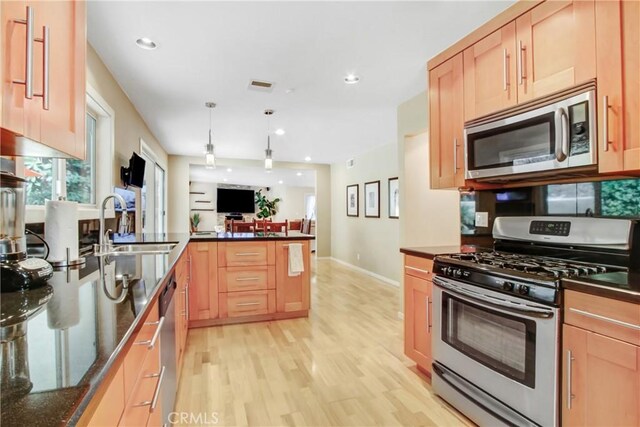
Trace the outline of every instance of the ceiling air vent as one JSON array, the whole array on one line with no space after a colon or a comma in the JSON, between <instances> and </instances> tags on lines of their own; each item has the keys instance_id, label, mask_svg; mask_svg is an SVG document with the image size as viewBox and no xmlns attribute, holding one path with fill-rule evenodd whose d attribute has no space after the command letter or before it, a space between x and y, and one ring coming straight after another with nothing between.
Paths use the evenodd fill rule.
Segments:
<instances>
[{"instance_id":1,"label":"ceiling air vent","mask_svg":"<svg viewBox=\"0 0 640 427\"><path fill-rule=\"evenodd\" d=\"M273 91L273 86L276 84L269 82L260 80L252 79L248 85L248 89L263 92L269 92L269 93Z\"/></svg>"},{"instance_id":2,"label":"ceiling air vent","mask_svg":"<svg viewBox=\"0 0 640 427\"><path fill-rule=\"evenodd\" d=\"M346 165L347 169L353 168L355 163L355 161L354 159L350 159L346 161Z\"/></svg>"}]
</instances>

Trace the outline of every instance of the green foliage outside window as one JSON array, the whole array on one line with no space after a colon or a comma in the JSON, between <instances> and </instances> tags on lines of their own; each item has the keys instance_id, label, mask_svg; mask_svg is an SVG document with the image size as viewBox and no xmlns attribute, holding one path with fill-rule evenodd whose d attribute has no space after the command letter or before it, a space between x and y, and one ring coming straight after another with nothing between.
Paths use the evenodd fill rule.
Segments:
<instances>
[{"instance_id":1,"label":"green foliage outside window","mask_svg":"<svg viewBox=\"0 0 640 427\"><path fill-rule=\"evenodd\" d=\"M603 216L640 217L640 179L628 179L626 180L605 181L601 183L601 207Z\"/></svg>"}]
</instances>

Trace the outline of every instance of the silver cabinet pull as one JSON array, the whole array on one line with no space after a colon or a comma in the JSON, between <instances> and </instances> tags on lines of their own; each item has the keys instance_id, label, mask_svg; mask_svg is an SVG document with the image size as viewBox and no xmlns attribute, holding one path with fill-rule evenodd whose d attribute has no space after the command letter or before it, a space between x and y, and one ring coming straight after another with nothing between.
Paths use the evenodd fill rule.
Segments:
<instances>
[{"instance_id":1,"label":"silver cabinet pull","mask_svg":"<svg viewBox=\"0 0 640 427\"><path fill-rule=\"evenodd\" d=\"M42 97L43 101L43 109L49 110L49 84L50 80L49 76L50 72L50 34L49 27L43 26L43 38L37 38L33 41L39 42L43 44L43 92L40 94L36 94L33 96Z\"/></svg>"},{"instance_id":2,"label":"silver cabinet pull","mask_svg":"<svg viewBox=\"0 0 640 427\"><path fill-rule=\"evenodd\" d=\"M405 266L405 270L406 269L422 273L426 274L430 274L431 273L427 270L422 269L414 267L409 266Z\"/></svg>"},{"instance_id":3,"label":"silver cabinet pull","mask_svg":"<svg viewBox=\"0 0 640 427\"><path fill-rule=\"evenodd\" d=\"M574 359L572 355L572 351L567 349L567 402L566 402L568 411L571 410L572 404L572 399L576 397L572 392L572 363Z\"/></svg>"},{"instance_id":4,"label":"silver cabinet pull","mask_svg":"<svg viewBox=\"0 0 640 427\"><path fill-rule=\"evenodd\" d=\"M508 74L508 55L507 50L505 47L503 50L503 91L507 91L509 85Z\"/></svg>"},{"instance_id":5,"label":"silver cabinet pull","mask_svg":"<svg viewBox=\"0 0 640 427\"><path fill-rule=\"evenodd\" d=\"M430 320L429 322L430 308L429 309L430 301L430 297L428 296L427 295L425 299L426 309L426 326L428 331L430 331L432 326Z\"/></svg>"},{"instance_id":6,"label":"silver cabinet pull","mask_svg":"<svg viewBox=\"0 0 640 427\"><path fill-rule=\"evenodd\" d=\"M518 84L521 85L523 84L523 80L526 79L526 74L524 68L524 62L523 53L525 52L526 48L527 47L523 46L522 40L519 41L518 64Z\"/></svg>"},{"instance_id":7,"label":"silver cabinet pull","mask_svg":"<svg viewBox=\"0 0 640 427\"><path fill-rule=\"evenodd\" d=\"M640 325L638 325L622 321L604 316L585 311L571 307L570 306L569 310L577 314L587 317L596 319L634 330L640 331Z\"/></svg>"},{"instance_id":8,"label":"silver cabinet pull","mask_svg":"<svg viewBox=\"0 0 640 427\"><path fill-rule=\"evenodd\" d=\"M188 322L190 313L189 300L189 284L188 282L185 288L185 309L186 315L185 313L185 318Z\"/></svg>"},{"instance_id":9,"label":"silver cabinet pull","mask_svg":"<svg viewBox=\"0 0 640 427\"><path fill-rule=\"evenodd\" d=\"M251 306L260 305L260 303L258 302L249 302L245 303L239 303L235 305L239 307L242 306Z\"/></svg>"},{"instance_id":10,"label":"silver cabinet pull","mask_svg":"<svg viewBox=\"0 0 640 427\"><path fill-rule=\"evenodd\" d=\"M608 125L608 111L609 109L608 96L604 94L603 99L603 151L606 152L608 151L610 142L609 138Z\"/></svg>"},{"instance_id":11,"label":"silver cabinet pull","mask_svg":"<svg viewBox=\"0 0 640 427\"><path fill-rule=\"evenodd\" d=\"M149 349L153 349L158 338L165 320L165 316L161 317L159 321L155 322L144 323L146 324L144 325L157 325L156 331L154 333L151 340L140 341L138 342L134 342L134 344L139 345L147 345Z\"/></svg>"},{"instance_id":12,"label":"silver cabinet pull","mask_svg":"<svg viewBox=\"0 0 640 427\"><path fill-rule=\"evenodd\" d=\"M235 256L256 256L260 255L260 253L254 252L244 252L242 253L235 253Z\"/></svg>"},{"instance_id":13,"label":"silver cabinet pull","mask_svg":"<svg viewBox=\"0 0 640 427\"><path fill-rule=\"evenodd\" d=\"M454 170L454 175L458 169L459 169L458 164L457 147L458 149L458 141L457 137L454 137L454 142L453 146L454 152L453 150L454 158L453 156Z\"/></svg>"},{"instance_id":14,"label":"silver cabinet pull","mask_svg":"<svg viewBox=\"0 0 640 427\"><path fill-rule=\"evenodd\" d=\"M188 259L189 266L188 271L188 280L190 283L190 281L192 277L192 259L190 254L189 254L187 259Z\"/></svg>"},{"instance_id":15,"label":"silver cabinet pull","mask_svg":"<svg viewBox=\"0 0 640 427\"><path fill-rule=\"evenodd\" d=\"M256 281L260 279L257 277L240 277L235 280L239 282L250 281Z\"/></svg>"},{"instance_id":16,"label":"silver cabinet pull","mask_svg":"<svg viewBox=\"0 0 640 427\"><path fill-rule=\"evenodd\" d=\"M34 13L31 6L26 6L26 19L22 20L13 20L14 23L26 25L25 57L25 75L24 80L13 80L13 84L18 84L25 85L25 99L32 99L33 95L33 40L34 42L33 31Z\"/></svg>"},{"instance_id":17,"label":"silver cabinet pull","mask_svg":"<svg viewBox=\"0 0 640 427\"><path fill-rule=\"evenodd\" d=\"M147 378L159 378L151 401L144 401L139 403L133 406L139 407L144 406L150 406L149 412L153 412L157 406L157 402L159 398L162 384L164 378L165 370L165 366L162 366L161 371L157 374L153 374L144 377Z\"/></svg>"}]
</instances>

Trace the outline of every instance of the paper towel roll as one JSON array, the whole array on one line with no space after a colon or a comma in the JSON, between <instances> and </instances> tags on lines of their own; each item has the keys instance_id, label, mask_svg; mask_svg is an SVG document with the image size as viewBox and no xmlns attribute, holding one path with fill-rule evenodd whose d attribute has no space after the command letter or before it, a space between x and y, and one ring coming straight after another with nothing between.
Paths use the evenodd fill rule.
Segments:
<instances>
[{"instance_id":1,"label":"paper towel roll","mask_svg":"<svg viewBox=\"0 0 640 427\"><path fill-rule=\"evenodd\" d=\"M48 260L53 261L62 261L67 259L67 248L70 248L70 260L77 260L79 256L78 217L77 202L63 201L51 201L47 200L45 203L45 237L50 249Z\"/></svg>"},{"instance_id":2,"label":"paper towel roll","mask_svg":"<svg viewBox=\"0 0 640 427\"><path fill-rule=\"evenodd\" d=\"M47 311L48 325L50 329L67 329L78 324L80 320L79 295L79 270L74 270L70 269L67 271L61 271L54 273L54 276L47 283L53 287L53 295L47 306Z\"/></svg>"}]
</instances>

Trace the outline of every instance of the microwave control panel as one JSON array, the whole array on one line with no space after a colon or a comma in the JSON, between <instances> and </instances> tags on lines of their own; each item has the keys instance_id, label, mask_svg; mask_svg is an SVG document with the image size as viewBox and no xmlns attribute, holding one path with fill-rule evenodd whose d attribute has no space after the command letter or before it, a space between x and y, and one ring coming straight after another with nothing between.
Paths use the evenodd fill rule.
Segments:
<instances>
[{"instance_id":1,"label":"microwave control panel","mask_svg":"<svg viewBox=\"0 0 640 427\"><path fill-rule=\"evenodd\" d=\"M586 101L581 103L572 105L569 108L570 132L569 130L570 144L570 156L576 155L589 152L590 148L590 125L588 119L588 105Z\"/></svg>"}]
</instances>

